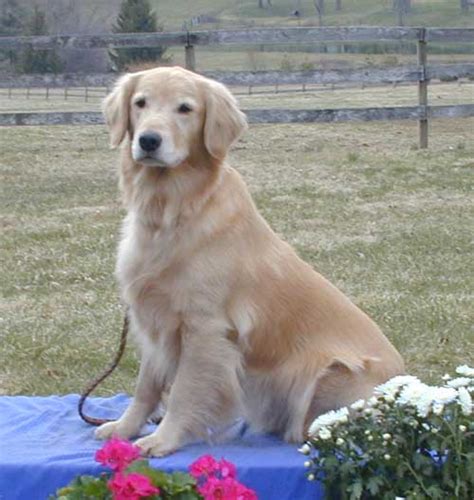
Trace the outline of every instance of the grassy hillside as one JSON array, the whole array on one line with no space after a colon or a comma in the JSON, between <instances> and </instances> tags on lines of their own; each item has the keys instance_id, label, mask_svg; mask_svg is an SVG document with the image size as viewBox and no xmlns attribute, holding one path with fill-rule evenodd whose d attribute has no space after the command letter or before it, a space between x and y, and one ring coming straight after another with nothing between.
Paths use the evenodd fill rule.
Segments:
<instances>
[{"instance_id":1,"label":"grassy hillside","mask_svg":"<svg viewBox=\"0 0 474 500\"><path fill-rule=\"evenodd\" d=\"M273 7L265 9L259 9L257 0L150 0L155 6L162 23L167 30L180 29L184 22L190 22L192 17L204 14L213 16L217 19L218 23L211 23L216 27L221 27L263 25L298 25L298 21L290 13L299 7L302 14L300 21L300 25L317 25L318 21L313 0L272 0ZM323 19L325 25L397 25L397 17L392 9L392 0L343 0L343 9L340 13L335 11L335 2L331 0L326 0L326 13ZM406 25L455 26L474 26L474 7L469 15L461 13L458 0L412 0L412 11L406 21Z\"/></svg>"}]
</instances>

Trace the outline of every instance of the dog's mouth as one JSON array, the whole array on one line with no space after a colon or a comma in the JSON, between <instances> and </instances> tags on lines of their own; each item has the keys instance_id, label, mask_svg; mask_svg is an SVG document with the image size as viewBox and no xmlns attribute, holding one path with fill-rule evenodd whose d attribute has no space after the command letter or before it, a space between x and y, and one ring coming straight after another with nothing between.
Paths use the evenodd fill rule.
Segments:
<instances>
[{"instance_id":1,"label":"dog's mouth","mask_svg":"<svg viewBox=\"0 0 474 500\"><path fill-rule=\"evenodd\" d=\"M163 161L155 157L148 155L138 158L136 161L141 164L150 167L159 167L164 168L169 167L169 165Z\"/></svg>"}]
</instances>

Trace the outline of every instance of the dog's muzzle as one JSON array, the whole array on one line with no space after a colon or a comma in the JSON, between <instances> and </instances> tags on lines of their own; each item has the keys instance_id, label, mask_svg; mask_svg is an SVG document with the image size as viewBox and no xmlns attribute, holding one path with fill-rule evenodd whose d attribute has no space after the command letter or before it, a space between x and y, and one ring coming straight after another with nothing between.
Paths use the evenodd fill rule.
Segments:
<instances>
[{"instance_id":1,"label":"dog's muzzle","mask_svg":"<svg viewBox=\"0 0 474 500\"><path fill-rule=\"evenodd\" d=\"M133 159L149 166L158 166L160 167L167 166L165 162L161 158L161 153L160 149L163 139L161 135L155 132L149 131L144 131L138 138L137 144L133 149Z\"/></svg>"}]
</instances>

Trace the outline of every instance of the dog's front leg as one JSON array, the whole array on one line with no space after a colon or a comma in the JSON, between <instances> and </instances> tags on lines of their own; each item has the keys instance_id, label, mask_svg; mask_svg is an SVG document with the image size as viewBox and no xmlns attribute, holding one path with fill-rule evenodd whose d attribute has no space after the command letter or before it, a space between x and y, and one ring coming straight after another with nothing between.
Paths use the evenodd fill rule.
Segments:
<instances>
[{"instance_id":1,"label":"dog's front leg","mask_svg":"<svg viewBox=\"0 0 474 500\"><path fill-rule=\"evenodd\" d=\"M137 384L135 391L134 398L122 416L118 420L106 423L97 428L94 435L98 439L108 439L113 436L117 436L127 439L131 437L137 436L148 418L156 408L160 400L163 388L163 384L159 383L156 372L152 365L152 360L145 355L142 360L140 367Z\"/></svg>"},{"instance_id":2,"label":"dog's front leg","mask_svg":"<svg viewBox=\"0 0 474 500\"><path fill-rule=\"evenodd\" d=\"M183 338L182 351L176 376L170 392L166 413L162 421L154 433L138 440L136 444L142 449L144 454L154 456L163 456L173 452L193 438L206 436L208 428L227 421L240 409L241 399L241 388L239 380L239 372L241 368L241 355L236 345L226 337L224 328L208 323L197 328L188 328Z\"/></svg>"}]
</instances>

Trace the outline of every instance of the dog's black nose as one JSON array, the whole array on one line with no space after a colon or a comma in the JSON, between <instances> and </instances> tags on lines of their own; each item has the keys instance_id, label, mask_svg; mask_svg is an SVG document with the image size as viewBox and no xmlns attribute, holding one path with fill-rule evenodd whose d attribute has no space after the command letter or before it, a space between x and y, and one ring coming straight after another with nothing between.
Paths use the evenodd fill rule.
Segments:
<instances>
[{"instance_id":1,"label":"dog's black nose","mask_svg":"<svg viewBox=\"0 0 474 500\"><path fill-rule=\"evenodd\" d=\"M162 137L156 133L145 133L139 137L139 142L140 146L144 151L148 152L152 152L156 150L160 147L162 141Z\"/></svg>"}]
</instances>

